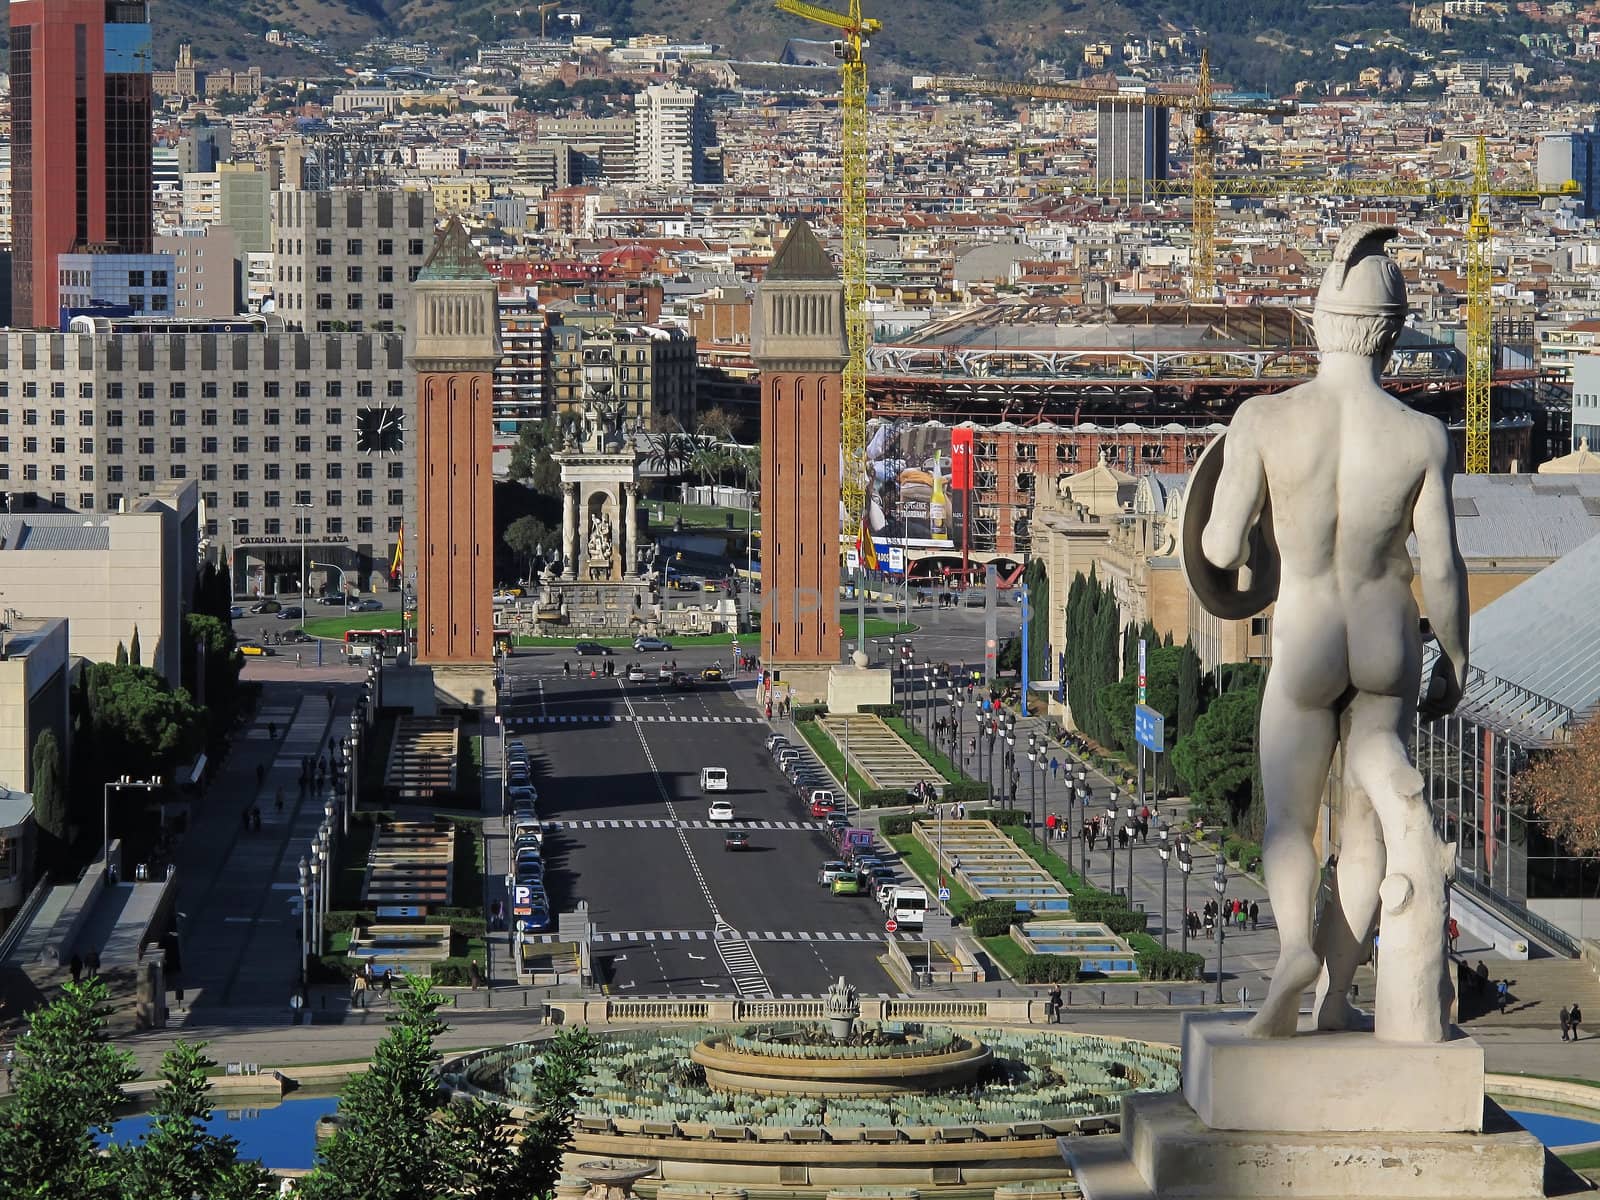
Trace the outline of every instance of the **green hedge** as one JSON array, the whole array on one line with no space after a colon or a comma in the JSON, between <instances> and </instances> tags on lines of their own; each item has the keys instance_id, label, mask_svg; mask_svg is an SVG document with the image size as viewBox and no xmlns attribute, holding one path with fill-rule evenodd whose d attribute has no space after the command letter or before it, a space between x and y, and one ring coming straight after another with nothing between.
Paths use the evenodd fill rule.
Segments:
<instances>
[{"instance_id":1,"label":"green hedge","mask_svg":"<svg viewBox=\"0 0 1600 1200\"><path fill-rule=\"evenodd\" d=\"M430 976L433 982L441 986L455 986L462 987L471 985L470 967L471 959L452 957L433 962L430 971ZM480 980L483 974L480 966Z\"/></svg>"},{"instance_id":2,"label":"green hedge","mask_svg":"<svg viewBox=\"0 0 1600 1200\"><path fill-rule=\"evenodd\" d=\"M1204 956L1198 953L1158 948L1143 951L1137 956L1142 979L1157 981L1190 981L1202 979Z\"/></svg>"},{"instance_id":3,"label":"green hedge","mask_svg":"<svg viewBox=\"0 0 1600 1200\"><path fill-rule=\"evenodd\" d=\"M966 816L968 820L984 820L991 821L1012 836L1005 827L1025 825L1029 815L1026 810L1003 808L986 808L968 809Z\"/></svg>"},{"instance_id":4,"label":"green hedge","mask_svg":"<svg viewBox=\"0 0 1600 1200\"><path fill-rule=\"evenodd\" d=\"M1013 925L1017 923L1013 915L1001 916L974 916L970 910L963 916L964 921L968 924L974 936L981 938L1004 936L1008 934Z\"/></svg>"},{"instance_id":5,"label":"green hedge","mask_svg":"<svg viewBox=\"0 0 1600 1200\"><path fill-rule=\"evenodd\" d=\"M1259 869L1262 853L1260 845L1250 840L1229 836L1225 841L1223 847L1224 857L1245 871L1253 871Z\"/></svg>"},{"instance_id":6,"label":"green hedge","mask_svg":"<svg viewBox=\"0 0 1600 1200\"><path fill-rule=\"evenodd\" d=\"M869 789L858 797L858 802L862 808L896 807L905 805L909 801L904 788L883 788L881 789Z\"/></svg>"},{"instance_id":7,"label":"green hedge","mask_svg":"<svg viewBox=\"0 0 1600 1200\"><path fill-rule=\"evenodd\" d=\"M896 814L883 817L880 821L879 826L881 834L885 837L897 836L910 834L918 818L913 814Z\"/></svg>"},{"instance_id":8,"label":"green hedge","mask_svg":"<svg viewBox=\"0 0 1600 1200\"><path fill-rule=\"evenodd\" d=\"M942 800L947 803L983 804L988 802L990 795L986 784L976 781L967 780L950 782L944 786L941 795ZM973 820L973 814L969 813L968 818Z\"/></svg>"},{"instance_id":9,"label":"green hedge","mask_svg":"<svg viewBox=\"0 0 1600 1200\"><path fill-rule=\"evenodd\" d=\"M1081 966L1077 956L1048 954L1031 956L1021 963L1021 973L1017 981L1026 984L1053 983L1073 983L1079 979Z\"/></svg>"},{"instance_id":10,"label":"green hedge","mask_svg":"<svg viewBox=\"0 0 1600 1200\"><path fill-rule=\"evenodd\" d=\"M884 719L895 717L899 715L898 707L893 704L869 704L859 706L857 711L864 715L874 715Z\"/></svg>"},{"instance_id":11,"label":"green hedge","mask_svg":"<svg viewBox=\"0 0 1600 1200\"><path fill-rule=\"evenodd\" d=\"M828 709L826 704L796 705L791 710L792 719L797 722L815 721L818 717L827 715Z\"/></svg>"}]
</instances>

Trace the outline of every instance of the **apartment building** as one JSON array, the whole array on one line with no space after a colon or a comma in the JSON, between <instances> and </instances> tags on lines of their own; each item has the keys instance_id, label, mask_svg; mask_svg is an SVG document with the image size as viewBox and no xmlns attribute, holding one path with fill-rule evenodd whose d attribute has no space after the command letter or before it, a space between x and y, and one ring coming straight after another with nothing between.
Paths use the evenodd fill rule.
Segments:
<instances>
[{"instance_id":1,"label":"apartment building","mask_svg":"<svg viewBox=\"0 0 1600 1200\"><path fill-rule=\"evenodd\" d=\"M547 321L535 288L502 286L498 298L502 358L494 371L493 413L495 438L498 443L515 442L522 424L537 421L546 416L544 385L544 364Z\"/></svg>"},{"instance_id":2,"label":"apartment building","mask_svg":"<svg viewBox=\"0 0 1600 1200\"><path fill-rule=\"evenodd\" d=\"M278 191L271 196L275 312L290 328L321 332L391 331L403 322L409 283L415 279L433 246L435 222L434 198L427 191L351 189L324 191Z\"/></svg>"},{"instance_id":3,"label":"apartment building","mask_svg":"<svg viewBox=\"0 0 1600 1200\"><path fill-rule=\"evenodd\" d=\"M154 242L156 252L169 258L172 264L171 313L178 318L227 318L241 310L243 298L242 268L236 235L230 227L219 223L204 227L189 227L158 233Z\"/></svg>"},{"instance_id":4,"label":"apartment building","mask_svg":"<svg viewBox=\"0 0 1600 1200\"><path fill-rule=\"evenodd\" d=\"M710 170L711 158L706 151L715 143L714 129L701 96L695 90L672 84L650 86L635 95L635 119L636 135L635 176L638 181L652 187L684 187L699 183L720 182L720 172Z\"/></svg>"},{"instance_id":5,"label":"apartment building","mask_svg":"<svg viewBox=\"0 0 1600 1200\"><path fill-rule=\"evenodd\" d=\"M198 481L206 514L204 533L236 552L235 586L271 590L279 579L297 579L302 532L310 558L342 567L365 588L385 580L406 515L415 506L411 447L415 395L400 333L315 333L288 331L277 318L243 317L220 321L140 321L82 317L65 333L0 332L0 484L12 512L47 511L117 512L129 499L159 485Z\"/></svg>"},{"instance_id":6,"label":"apartment building","mask_svg":"<svg viewBox=\"0 0 1600 1200\"><path fill-rule=\"evenodd\" d=\"M609 311L571 302L559 302L548 306L545 348L545 399L555 413L578 413L587 400L621 402L624 418L644 428L692 427L695 410L696 364L695 340L679 330L656 326L619 323Z\"/></svg>"}]
</instances>

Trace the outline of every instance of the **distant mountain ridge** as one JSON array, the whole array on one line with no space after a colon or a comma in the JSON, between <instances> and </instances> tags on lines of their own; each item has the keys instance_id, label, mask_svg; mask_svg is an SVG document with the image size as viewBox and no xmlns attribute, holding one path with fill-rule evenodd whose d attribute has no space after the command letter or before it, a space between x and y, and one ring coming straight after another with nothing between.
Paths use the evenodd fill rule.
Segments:
<instances>
[{"instance_id":1,"label":"distant mountain ridge","mask_svg":"<svg viewBox=\"0 0 1600 1200\"><path fill-rule=\"evenodd\" d=\"M1220 80L1246 90L1285 92L1300 78L1317 82L1353 79L1363 66L1376 65L1386 72L1415 69L1418 52L1433 55L1447 49L1488 56L1528 56L1515 36L1537 28L1513 9L1503 20L1457 21L1449 35L1429 34L1410 28L1410 0L1347 0L1341 4L1309 5L1299 0L883 0L865 0L864 10L886 24L873 41L869 63L887 75L944 70L1017 76L1043 58L1059 62L1070 76L1084 69L1084 48L1095 41L1111 46L1110 69L1128 69L1121 57L1125 37L1163 42L1197 30L1211 46L1213 67ZM270 59L262 34L273 26L324 40L336 51L346 51L377 35L427 40L463 58L478 44L540 32L536 0L231 0L152 0L158 64L169 61L180 37L194 41L198 58L215 63ZM623 37L650 33L676 41L717 43L736 61L777 61L788 39L827 40L826 27L780 12L767 0L573 0L549 16L553 33L564 11L580 16L579 31ZM1378 49L1341 53L1335 46L1364 41ZM842 10L846 0L818 0Z\"/></svg>"}]
</instances>

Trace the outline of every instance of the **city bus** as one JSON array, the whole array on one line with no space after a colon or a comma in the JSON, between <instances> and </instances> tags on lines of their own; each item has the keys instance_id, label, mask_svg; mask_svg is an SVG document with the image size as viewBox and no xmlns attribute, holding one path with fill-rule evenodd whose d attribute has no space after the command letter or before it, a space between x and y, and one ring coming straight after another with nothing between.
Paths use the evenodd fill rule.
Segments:
<instances>
[{"instance_id":1,"label":"city bus","mask_svg":"<svg viewBox=\"0 0 1600 1200\"><path fill-rule=\"evenodd\" d=\"M352 657L374 653L393 658L407 645L407 632L399 629L353 629L347 631L344 638L346 655Z\"/></svg>"}]
</instances>

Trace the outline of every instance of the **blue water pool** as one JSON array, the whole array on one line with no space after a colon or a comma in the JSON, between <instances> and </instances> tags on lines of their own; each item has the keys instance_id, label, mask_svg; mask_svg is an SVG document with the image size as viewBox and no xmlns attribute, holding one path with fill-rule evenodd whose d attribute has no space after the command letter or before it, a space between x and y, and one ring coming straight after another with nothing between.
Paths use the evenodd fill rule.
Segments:
<instances>
[{"instance_id":1,"label":"blue water pool","mask_svg":"<svg viewBox=\"0 0 1600 1200\"><path fill-rule=\"evenodd\" d=\"M337 1104L337 1096L292 1098L270 1107L215 1110L208 1126L211 1132L231 1136L238 1140L240 1157L258 1160L270 1168L308 1169L314 1165L316 1146L315 1126L318 1119L333 1112ZM150 1113L138 1113L117 1120L108 1141L117 1144L135 1143L148 1131L152 1118Z\"/></svg>"},{"instance_id":2,"label":"blue water pool","mask_svg":"<svg viewBox=\"0 0 1600 1200\"><path fill-rule=\"evenodd\" d=\"M1600 1141L1600 1123L1576 1118L1524 1111L1510 1111L1509 1115L1547 1147L1557 1147L1583 1143Z\"/></svg>"}]
</instances>

